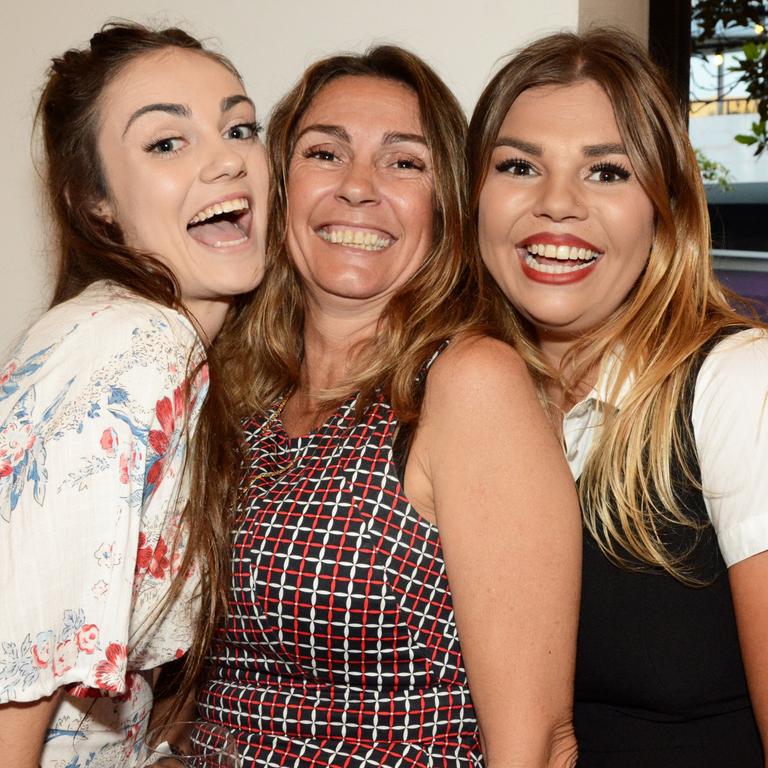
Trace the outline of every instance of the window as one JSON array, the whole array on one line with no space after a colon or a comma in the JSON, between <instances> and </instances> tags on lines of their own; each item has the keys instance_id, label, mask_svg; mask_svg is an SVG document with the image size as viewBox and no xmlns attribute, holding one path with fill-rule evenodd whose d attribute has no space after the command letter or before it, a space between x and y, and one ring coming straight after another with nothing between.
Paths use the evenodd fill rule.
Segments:
<instances>
[{"instance_id":1,"label":"window","mask_svg":"<svg viewBox=\"0 0 768 768\"><path fill-rule=\"evenodd\" d=\"M768 303L768 234L765 224L768 219L768 148L757 158L754 151L760 144L751 127L760 123L759 102L767 100L765 72L768 68L768 5L762 0L651 0L649 40L651 53L668 71L688 109L690 135L704 175L712 227L714 264L723 282L740 294ZM755 70L762 68L762 92L751 91L743 80L744 63Z\"/></svg>"}]
</instances>

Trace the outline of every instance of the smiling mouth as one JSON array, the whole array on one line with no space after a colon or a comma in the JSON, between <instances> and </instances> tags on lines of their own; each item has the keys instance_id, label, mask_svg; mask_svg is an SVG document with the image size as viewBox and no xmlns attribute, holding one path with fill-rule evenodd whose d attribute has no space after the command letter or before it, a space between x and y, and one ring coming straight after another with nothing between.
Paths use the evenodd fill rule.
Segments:
<instances>
[{"instance_id":1,"label":"smiling mouth","mask_svg":"<svg viewBox=\"0 0 768 768\"><path fill-rule=\"evenodd\" d=\"M209 247L220 248L227 248L241 245L248 241L252 216L248 199L241 197L214 203L195 214L187 225L187 230L191 237L198 242Z\"/></svg>"},{"instance_id":2,"label":"smiling mouth","mask_svg":"<svg viewBox=\"0 0 768 768\"><path fill-rule=\"evenodd\" d=\"M558 245L539 243L526 243L523 247L525 252L523 257L526 265L534 271L549 274L566 274L583 270L592 266L603 253L599 251L565 245Z\"/></svg>"},{"instance_id":3,"label":"smiling mouth","mask_svg":"<svg viewBox=\"0 0 768 768\"><path fill-rule=\"evenodd\" d=\"M396 240L392 236L379 230L326 225L316 230L316 234L327 243L335 244L367 251L381 251L389 247Z\"/></svg>"}]
</instances>

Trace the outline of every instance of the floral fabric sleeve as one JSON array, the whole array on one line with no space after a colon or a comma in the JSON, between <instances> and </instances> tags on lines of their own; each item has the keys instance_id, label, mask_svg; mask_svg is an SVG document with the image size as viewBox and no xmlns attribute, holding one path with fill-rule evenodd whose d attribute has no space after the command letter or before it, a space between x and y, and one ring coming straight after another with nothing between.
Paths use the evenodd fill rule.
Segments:
<instances>
[{"instance_id":1,"label":"floral fabric sleeve","mask_svg":"<svg viewBox=\"0 0 768 768\"><path fill-rule=\"evenodd\" d=\"M0 702L36 700L63 686L79 685L109 694L126 692L126 669L154 666L183 651L188 645L189 615L180 627L164 620L161 637L145 631L167 590L184 543L171 550L177 533L183 493L181 469L186 442L185 422L193 429L206 383L204 368L191 385L185 378L197 338L181 316L136 299L91 291L46 313L8 363L0 369L0 580L4 596L0 604ZM128 647L136 648L134 660L128 658Z\"/></svg>"}]
</instances>

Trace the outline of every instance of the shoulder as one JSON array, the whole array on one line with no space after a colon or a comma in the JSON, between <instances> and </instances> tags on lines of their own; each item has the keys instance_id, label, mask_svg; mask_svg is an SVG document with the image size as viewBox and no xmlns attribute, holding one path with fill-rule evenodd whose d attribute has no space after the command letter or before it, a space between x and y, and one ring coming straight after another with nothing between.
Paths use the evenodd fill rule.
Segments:
<instances>
[{"instance_id":1,"label":"shoulder","mask_svg":"<svg viewBox=\"0 0 768 768\"><path fill-rule=\"evenodd\" d=\"M427 385L442 390L450 390L459 385L469 385L483 388L513 382L531 382L525 363L517 351L506 343L486 335L474 335L454 338L431 368Z\"/></svg>"},{"instance_id":2,"label":"shoulder","mask_svg":"<svg viewBox=\"0 0 768 768\"><path fill-rule=\"evenodd\" d=\"M50 309L32 326L10 355L10 364L17 367L25 361L34 358L40 362L53 358L67 369L76 366L92 368L138 347L156 348L156 355L168 355L186 358L196 349L202 351L202 347L190 322L178 312L125 292L106 283L100 282L90 286L77 296Z\"/></svg>"},{"instance_id":3,"label":"shoulder","mask_svg":"<svg viewBox=\"0 0 768 768\"><path fill-rule=\"evenodd\" d=\"M733 364L753 363L768 359L768 331L761 328L754 328L745 329L730 335L718 342L708 354L703 363L699 375L708 370L716 370L720 368L726 368Z\"/></svg>"},{"instance_id":4,"label":"shoulder","mask_svg":"<svg viewBox=\"0 0 768 768\"><path fill-rule=\"evenodd\" d=\"M179 313L115 289L104 283L96 283L71 300L54 307L43 315L0 368L0 402L5 410L13 407L17 399L58 402L62 399L115 397L115 387L149 398L158 391L174 388L182 383L191 365L203 359L202 347L191 325Z\"/></svg>"},{"instance_id":5,"label":"shoulder","mask_svg":"<svg viewBox=\"0 0 768 768\"><path fill-rule=\"evenodd\" d=\"M424 415L448 419L454 421L463 415L469 418L483 414L504 412L513 413L530 407L537 399L535 388L526 366L520 355L506 343L487 336L467 336L453 340L432 366L427 381L424 404Z\"/></svg>"},{"instance_id":6,"label":"shoulder","mask_svg":"<svg viewBox=\"0 0 768 768\"><path fill-rule=\"evenodd\" d=\"M768 385L768 332L758 328L750 328L731 335L722 340L708 353L699 370L696 380L694 399L694 413L702 400L711 397L734 395L740 392L744 394L765 392Z\"/></svg>"},{"instance_id":7,"label":"shoulder","mask_svg":"<svg viewBox=\"0 0 768 768\"><path fill-rule=\"evenodd\" d=\"M179 312L134 295L118 287L102 282L90 286L77 296L51 309L36 325L36 331L75 328L79 335L89 335L109 341L134 338L138 335L149 333L191 348L197 340L197 336L190 322Z\"/></svg>"}]
</instances>

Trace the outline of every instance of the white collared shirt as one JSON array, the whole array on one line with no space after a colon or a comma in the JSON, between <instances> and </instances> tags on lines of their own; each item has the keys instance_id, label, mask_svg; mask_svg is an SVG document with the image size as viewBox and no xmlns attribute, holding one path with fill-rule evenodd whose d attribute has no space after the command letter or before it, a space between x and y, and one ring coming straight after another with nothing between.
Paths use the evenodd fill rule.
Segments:
<instances>
[{"instance_id":1,"label":"white collared shirt","mask_svg":"<svg viewBox=\"0 0 768 768\"><path fill-rule=\"evenodd\" d=\"M725 562L729 566L768 549L768 335L757 329L749 329L730 336L718 343L701 366L695 385L692 419L707 512L714 527ZM611 376L617 358L610 361L595 388L565 415L563 433L568 462L575 480L581 475L600 427L605 409L620 408L622 400L631 387L631 381L626 382L613 405L606 400Z\"/></svg>"}]
</instances>

